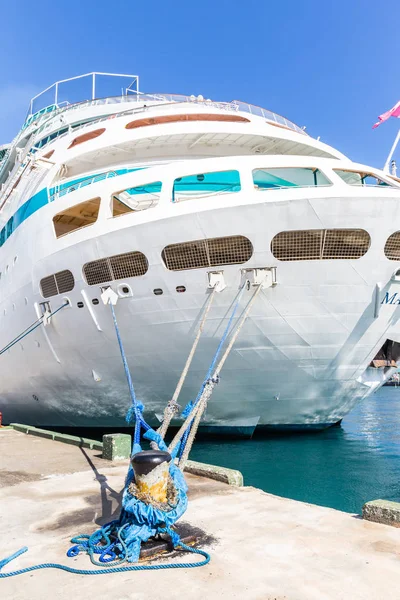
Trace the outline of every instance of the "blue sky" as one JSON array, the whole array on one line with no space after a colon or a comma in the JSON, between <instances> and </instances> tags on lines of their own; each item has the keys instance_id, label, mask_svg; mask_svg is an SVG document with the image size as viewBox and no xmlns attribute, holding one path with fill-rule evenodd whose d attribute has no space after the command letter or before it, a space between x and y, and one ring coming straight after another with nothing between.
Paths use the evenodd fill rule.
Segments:
<instances>
[{"instance_id":1,"label":"blue sky","mask_svg":"<svg viewBox=\"0 0 400 600\"><path fill-rule=\"evenodd\" d=\"M8 141L15 135L23 120L30 97L57 80L94 70L135 73L140 75L142 91L198 94L218 100L240 99L274 110L307 129L310 134L336 147L356 161L382 167L400 123L400 119L392 119L374 131L370 128L379 114L392 107L400 98L400 86L397 81L399 41L398 27L400 8L397 2L388 0L383 4L369 0L324 2L313 0L269 2L265 0L249 0L243 2L172 0L168 2L157 0L147 2L112 0L70 0L66 2L20 0L3 4L0 26L1 51L0 74L0 144ZM397 156L400 166L400 147Z\"/></svg>"}]
</instances>

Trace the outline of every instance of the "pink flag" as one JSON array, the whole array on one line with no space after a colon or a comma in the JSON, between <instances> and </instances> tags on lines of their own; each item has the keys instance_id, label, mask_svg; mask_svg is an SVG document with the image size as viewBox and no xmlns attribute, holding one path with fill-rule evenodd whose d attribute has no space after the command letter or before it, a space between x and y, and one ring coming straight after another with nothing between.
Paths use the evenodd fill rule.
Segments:
<instances>
[{"instance_id":1,"label":"pink flag","mask_svg":"<svg viewBox=\"0 0 400 600\"><path fill-rule=\"evenodd\" d=\"M372 128L375 128L388 119L392 116L395 117L400 118L400 100L393 108L379 116L378 117L378 122L374 124Z\"/></svg>"}]
</instances>

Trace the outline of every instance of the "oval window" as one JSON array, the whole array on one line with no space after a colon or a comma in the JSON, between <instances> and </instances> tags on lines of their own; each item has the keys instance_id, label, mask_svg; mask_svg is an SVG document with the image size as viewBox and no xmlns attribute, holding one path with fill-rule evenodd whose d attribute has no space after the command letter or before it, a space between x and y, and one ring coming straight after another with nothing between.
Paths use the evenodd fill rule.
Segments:
<instances>
[{"instance_id":1,"label":"oval window","mask_svg":"<svg viewBox=\"0 0 400 600\"><path fill-rule=\"evenodd\" d=\"M68 149L70 149L80 144L85 142L96 138L103 134L106 130L105 128L101 128L96 130L90 131L79 136L74 139L68 147Z\"/></svg>"}]
</instances>

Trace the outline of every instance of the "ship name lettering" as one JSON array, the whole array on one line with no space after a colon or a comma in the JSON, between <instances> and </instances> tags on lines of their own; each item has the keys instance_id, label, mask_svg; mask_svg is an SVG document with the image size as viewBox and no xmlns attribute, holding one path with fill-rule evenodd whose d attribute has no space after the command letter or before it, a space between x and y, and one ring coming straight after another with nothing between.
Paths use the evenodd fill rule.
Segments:
<instances>
[{"instance_id":1,"label":"ship name lettering","mask_svg":"<svg viewBox=\"0 0 400 600\"><path fill-rule=\"evenodd\" d=\"M397 292L395 293L390 297L389 296L389 292L386 292L386 293L381 303L382 304L400 304L400 296L398 296Z\"/></svg>"}]
</instances>

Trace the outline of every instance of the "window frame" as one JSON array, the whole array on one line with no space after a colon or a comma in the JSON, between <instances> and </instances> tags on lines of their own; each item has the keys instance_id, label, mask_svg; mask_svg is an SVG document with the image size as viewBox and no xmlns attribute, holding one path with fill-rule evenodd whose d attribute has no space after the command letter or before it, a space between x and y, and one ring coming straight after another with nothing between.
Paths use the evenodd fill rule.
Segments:
<instances>
[{"instance_id":1,"label":"window frame","mask_svg":"<svg viewBox=\"0 0 400 600\"><path fill-rule=\"evenodd\" d=\"M74 233L82 229L95 225L98 221L101 209L102 200L100 196L96 196L96 197L88 199L73 205L68 206L62 211L57 212L52 218L54 232L56 239L59 239L66 236ZM56 217L64 215L67 211L75 208L81 205L89 203L89 202L98 201L98 208L96 217L94 221L80 226L65 233L57 234L56 223L55 221ZM72 217L75 215L71 215Z\"/></svg>"},{"instance_id":2,"label":"window frame","mask_svg":"<svg viewBox=\"0 0 400 600\"><path fill-rule=\"evenodd\" d=\"M299 166L289 165L287 166L279 166L263 167L253 168L251 172L253 184L253 188L257 191L267 191L301 189L311 189L324 187L325 188L335 185L327 175L326 172L319 167L309 166ZM254 180L254 174L256 171L281 170L288 170L291 169L311 171L315 174L315 172L320 172L322 175L329 182L324 184L304 185L297 185L297 184L286 186L265 187L265 188L257 186Z\"/></svg>"},{"instance_id":3,"label":"window frame","mask_svg":"<svg viewBox=\"0 0 400 600\"><path fill-rule=\"evenodd\" d=\"M171 202L174 204L191 200L201 199L201 198L223 194L237 193L243 190L241 174L240 170L238 168L234 169L221 169L214 171L207 171L192 173L175 177L172 181ZM240 189L231 190L227 189L214 191L208 190L201 191L192 194L188 193L188 197L183 199L177 200L175 198L175 184L176 182L186 178L197 178L198 185L204 181L204 176L218 174L222 173L236 173L238 180L234 185ZM200 175L203 176L203 180L198 179ZM203 185L209 184L211 182L207 182Z\"/></svg>"},{"instance_id":4,"label":"window frame","mask_svg":"<svg viewBox=\"0 0 400 600\"><path fill-rule=\"evenodd\" d=\"M270 250L273 257L280 262L318 261L337 260L359 260L367 254L371 247L372 240L371 235L365 228L343 227L337 227L335 228L294 229L281 231L275 234L271 240L270 245ZM358 256L334 256L325 254L333 254L332 249L338 244L338 240L329 239L330 236L339 233L346 235L356 234L358 231L368 242L368 247ZM283 241L288 233L286 256L280 251L278 238L282 236ZM294 253L292 248L301 248L302 244L308 249L308 256ZM310 233L311 246L307 248L307 242L306 238ZM289 249L291 250L293 256L289 256ZM291 233L293 236L292 240L290 240ZM301 240L303 234L305 239ZM311 256L313 250L315 255ZM314 240L311 239L314 235Z\"/></svg>"},{"instance_id":5,"label":"window frame","mask_svg":"<svg viewBox=\"0 0 400 600\"><path fill-rule=\"evenodd\" d=\"M387 188L394 188L399 187L399 184L393 184L389 179L389 181L384 178L380 175L376 174L371 171L364 171L355 169L339 168L332 167L333 173L339 178L341 182L350 187L369 188L380 188L378 189ZM346 181L338 172L353 173L360 176L365 175L365 177L369 176L373 177L378 180L382 181L384 185L376 184L378 185L371 185L362 183L360 184L355 183L353 184Z\"/></svg>"},{"instance_id":6,"label":"window frame","mask_svg":"<svg viewBox=\"0 0 400 600\"><path fill-rule=\"evenodd\" d=\"M132 185L119 190L112 193L109 205L110 210L109 214L112 219L134 213L144 212L148 210L156 208L159 204L163 193L164 182L160 179L155 181L147 182L143 184ZM140 209L131 209L126 205L117 196L122 193L127 191L141 188L145 188L147 186L151 186L154 185L159 185L160 188L158 192L153 192L154 195L158 195L157 201L146 208ZM125 212L118 214L114 214L114 202L116 201L130 209ZM143 195L149 195L153 193L149 192L145 192L142 194L137 194L138 196ZM156 199L154 197L154 202Z\"/></svg>"}]
</instances>

